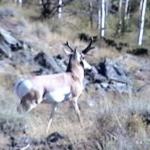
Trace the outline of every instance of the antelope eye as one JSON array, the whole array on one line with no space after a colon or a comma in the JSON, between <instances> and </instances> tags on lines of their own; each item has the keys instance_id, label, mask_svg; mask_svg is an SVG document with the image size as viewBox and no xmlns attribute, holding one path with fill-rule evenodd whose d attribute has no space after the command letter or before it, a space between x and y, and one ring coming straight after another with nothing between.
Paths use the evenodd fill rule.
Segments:
<instances>
[{"instance_id":1,"label":"antelope eye","mask_svg":"<svg viewBox=\"0 0 150 150\"><path fill-rule=\"evenodd\" d=\"M81 62L85 59L81 56L80 59Z\"/></svg>"}]
</instances>

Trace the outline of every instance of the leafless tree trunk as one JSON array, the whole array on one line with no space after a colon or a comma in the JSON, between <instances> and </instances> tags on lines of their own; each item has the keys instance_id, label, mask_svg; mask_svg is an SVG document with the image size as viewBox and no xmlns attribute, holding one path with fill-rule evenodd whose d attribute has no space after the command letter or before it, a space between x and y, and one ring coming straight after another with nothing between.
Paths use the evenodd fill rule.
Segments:
<instances>
[{"instance_id":1,"label":"leafless tree trunk","mask_svg":"<svg viewBox=\"0 0 150 150\"><path fill-rule=\"evenodd\" d=\"M106 0L105 4L106 12L106 16L108 16L109 12L110 0Z\"/></svg>"},{"instance_id":2,"label":"leafless tree trunk","mask_svg":"<svg viewBox=\"0 0 150 150\"><path fill-rule=\"evenodd\" d=\"M129 8L129 0L120 0L119 3L119 19L117 29L117 34L123 34L126 30L128 25L129 19L128 6Z\"/></svg>"},{"instance_id":3,"label":"leafless tree trunk","mask_svg":"<svg viewBox=\"0 0 150 150\"><path fill-rule=\"evenodd\" d=\"M144 26L145 17L146 9L147 0L141 0L140 5L140 11L139 9L140 13L139 26L139 32L138 41L138 45L142 45L143 38Z\"/></svg>"},{"instance_id":4,"label":"leafless tree trunk","mask_svg":"<svg viewBox=\"0 0 150 150\"><path fill-rule=\"evenodd\" d=\"M125 16L124 17L126 18L124 18L126 22L129 18L128 8L129 6L129 0L125 0Z\"/></svg>"},{"instance_id":5,"label":"leafless tree trunk","mask_svg":"<svg viewBox=\"0 0 150 150\"><path fill-rule=\"evenodd\" d=\"M90 16L89 14L90 20L90 27L93 28L93 2L91 0L89 3L89 10Z\"/></svg>"},{"instance_id":6,"label":"leafless tree trunk","mask_svg":"<svg viewBox=\"0 0 150 150\"><path fill-rule=\"evenodd\" d=\"M105 8L106 4L106 1L104 0L99 0L98 16L98 25L100 32L100 37L104 37L105 33L105 22L106 10L106 6Z\"/></svg>"},{"instance_id":7,"label":"leafless tree trunk","mask_svg":"<svg viewBox=\"0 0 150 150\"><path fill-rule=\"evenodd\" d=\"M21 0L14 0L14 1L17 5L22 7L23 1Z\"/></svg>"},{"instance_id":8,"label":"leafless tree trunk","mask_svg":"<svg viewBox=\"0 0 150 150\"><path fill-rule=\"evenodd\" d=\"M97 23L98 29L100 32L101 24L101 4L100 0L97 1L98 5L98 22Z\"/></svg>"},{"instance_id":9,"label":"leafless tree trunk","mask_svg":"<svg viewBox=\"0 0 150 150\"><path fill-rule=\"evenodd\" d=\"M42 3L42 1L40 0L38 0L38 4L41 5Z\"/></svg>"},{"instance_id":10,"label":"leafless tree trunk","mask_svg":"<svg viewBox=\"0 0 150 150\"><path fill-rule=\"evenodd\" d=\"M123 26L123 32L127 31L129 28L129 21L130 17L129 10L129 1L131 0L125 0L125 5L124 3L125 7L124 5L124 11L123 16L124 14L123 18L124 16L123 21L124 25Z\"/></svg>"},{"instance_id":11,"label":"leafless tree trunk","mask_svg":"<svg viewBox=\"0 0 150 150\"><path fill-rule=\"evenodd\" d=\"M58 18L61 19L62 17L62 0L59 0L59 4L58 8L59 6L58 11Z\"/></svg>"},{"instance_id":12,"label":"leafless tree trunk","mask_svg":"<svg viewBox=\"0 0 150 150\"><path fill-rule=\"evenodd\" d=\"M117 28L117 32L119 35L122 31L123 19L123 0L120 0L119 3L119 20Z\"/></svg>"}]
</instances>

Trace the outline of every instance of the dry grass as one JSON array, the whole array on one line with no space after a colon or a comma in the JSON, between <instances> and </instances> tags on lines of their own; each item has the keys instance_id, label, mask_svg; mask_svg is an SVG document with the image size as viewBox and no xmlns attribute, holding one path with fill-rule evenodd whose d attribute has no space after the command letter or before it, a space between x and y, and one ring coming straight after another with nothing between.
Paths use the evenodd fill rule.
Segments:
<instances>
[{"instance_id":1,"label":"dry grass","mask_svg":"<svg viewBox=\"0 0 150 150\"><path fill-rule=\"evenodd\" d=\"M77 119L77 117L73 109L69 108L70 107L66 104L61 104L63 105L59 107L58 110L55 115L52 125L49 131L49 134L54 132L58 132L68 136L69 137L71 141L75 142L83 140L87 140L86 139L88 135L87 129L91 127L92 127L93 123L92 119L91 122L87 117L86 119L84 115L83 118L84 122L84 126L85 127L81 128L80 124ZM29 128L29 134L34 137L44 137L47 135L46 132L46 128L48 123L48 119L50 112L51 109L50 106L43 104L40 105L42 106L39 106L29 114L27 116L27 121ZM38 127L37 125L38 123ZM43 117L44 116L46 117Z\"/></svg>"},{"instance_id":2,"label":"dry grass","mask_svg":"<svg viewBox=\"0 0 150 150\"><path fill-rule=\"evenodd\" d=\"M77 143L82 141L86 141L90 138L97 139L99 144L102 142L104 149L110 149L110 150L118 148L122 149L126 147L130 149L142 148L149 146L148 140L149 138L149 133L147 130L148 126L143 122L141 114L149 110L149 100L144 96L148 91L145 90L143 94L141 92L138 96L132 95L129 99L128 95L119 95L111 92L109 93L100 94L95 91L92 88L87 95L83 95L79 101L80 107L81 107L82 117L84 121L84 126L85 127L81 128L73 109L71 109L67 103L62 104L58 109L55 116L51 127L49 133L55 132L56 131L69 136L71 143ZM32 137L36 137L40 138L46 136L45 130L47 126L48 120L49 112L51 108L46 104L41 104L35 109L31 112L25 116L26 123L28 126L28 134L32 136ZM129 143L127 145L121 142ZM89 105L92 101L93 105Z\"/></svg>"}]
</instances>

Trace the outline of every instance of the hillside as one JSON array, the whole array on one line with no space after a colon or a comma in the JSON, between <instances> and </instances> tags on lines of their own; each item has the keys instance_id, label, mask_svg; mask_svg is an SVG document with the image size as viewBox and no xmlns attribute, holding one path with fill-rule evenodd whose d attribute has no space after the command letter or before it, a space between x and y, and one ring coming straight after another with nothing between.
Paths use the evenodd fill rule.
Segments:
<instances>
[{"instance_id":1,"label":"hillside","mask_svg":"<svg viewBox=\"0 0 150 150\"><path fill-rule=\"evenodd\" d=\"M23 114L19 114L16 109L19 101L13 90L14 84L19 78L24 78L41 74L51 74L65 71L69 60L63 51L65 48L64 44L67 40L73 47L77 47L79 51L86 47L88 43L79 39L79 33L86 32L82 26L77 28L74 25L81 21L80 18L75 18L69 19L65 16L63 21L55 18L51 20L42 21L34 18L30 15L37 15L37 10L31 9L27 12L26 7L20 8L12 4L9 7L7 3L0 7L0 97L0 148L5 150L10 149L14 150L23 149L32 150L45 149L74 150L81 149L91 150L95 149L100 150L121 150L125 149L130 150L145 149L149 149L150 145L150 107L149 103L150 81L150 48L148 44L144 47L138 47L127 41L122 38L122 40L112 40L112 38L97 39L93 44L94 48L86 57L87 61L93 66L96 72L85 72L85 88L83 93L79 99L79 104L83 121L82 129L73 110L69 103L65 102L60 104L55 116L51 127L48 134L45 132L51 107L48 103L41 103L34 109L28 113ZM95 37L96 31L90 30L88 34Z\"/></svg>"}]
</instances>

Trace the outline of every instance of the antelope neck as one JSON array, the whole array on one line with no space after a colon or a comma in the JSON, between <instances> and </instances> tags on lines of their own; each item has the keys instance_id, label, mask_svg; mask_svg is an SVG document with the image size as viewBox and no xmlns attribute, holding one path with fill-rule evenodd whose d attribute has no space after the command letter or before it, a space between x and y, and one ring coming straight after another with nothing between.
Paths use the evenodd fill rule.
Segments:
<instances>
[{"instance_id":1,"label":"antelope neck","mask_svg":"<svg viewBox=\"0 0 150 150\"><path fill-rule=\"evenodd\" d=\"M72 73L73 78L80 81L81 83L83 81L84 77L84 70L82 66L77 64L78 65L74 65L70 72Z\"/></svg>"}]
</instances>

